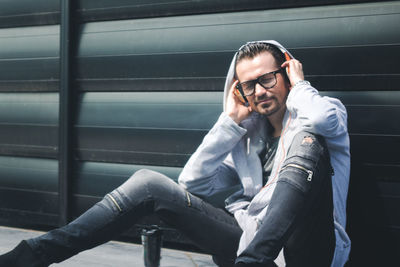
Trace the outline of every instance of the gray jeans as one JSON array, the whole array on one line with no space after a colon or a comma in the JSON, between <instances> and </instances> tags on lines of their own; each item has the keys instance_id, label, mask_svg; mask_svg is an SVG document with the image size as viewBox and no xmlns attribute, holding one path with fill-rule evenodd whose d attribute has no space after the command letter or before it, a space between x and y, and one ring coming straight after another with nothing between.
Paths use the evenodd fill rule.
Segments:
<instances>
[{"instance_id":1,"label":"gray jeans","mask_svg":"<svg viewBox=\"0 0 400 267\"><path fill-rule=\"evenodd\" d=\"M167 224L179 230L205 252L212 255L215 262L220 266L233 266L235 261L250 266L269 266L282 247L285 247L285 258L288 266L328 266L333 254L334 242L332 210L332 192L330 183L329 158L322 139L303 132L294 142L289 152L289 156L284 164L297 163L315 172L312 181L307 180L304 172L289 168L280 174L279 181L267 214L259 231L250 245L238 258L236 252L242 231L232 215L223 209L217 208L188 192L169 178L159 173L148 170L140 170L78 218L66 226L53 230L41 236L27 241L43 263L40 267L64 260L82 251L96 246L108 241L129 228L144 216L154 214ZM311 138L312 142L301 143L305 136Z\"/></svg>"},{"instance_id":2,"label":"gray jeans","mask_svg":"<svg viewBox=\"0 0 400 267\"><path fill-rule=\"evenodd\" d=\"M63 227L51 231L37 238L27 240L29 244L47 265L56 262L60 262L82 251L96 246L108 241L128 229L143 216L155 214L167 224L179 230L208 253L225 258L235 259L235 254L241 231L234 218L223 209L216 208L199 198L189 193L169 178L159 173L145 169L137 172L119 187L107 195L99 202L71 223ZM228 246L227 239L231 242Z\"/></svg>"}]
</instances>

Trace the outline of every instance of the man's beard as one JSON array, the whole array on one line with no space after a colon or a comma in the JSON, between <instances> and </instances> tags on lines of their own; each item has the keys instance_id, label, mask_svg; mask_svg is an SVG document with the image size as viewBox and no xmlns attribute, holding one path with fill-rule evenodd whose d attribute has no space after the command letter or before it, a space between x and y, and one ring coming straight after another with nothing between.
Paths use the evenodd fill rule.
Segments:
<instances>
[{"instance_id":1,"label":"man's beard","mask_svg":"<svg viewBox=\"0 0 400 267\"><path fill-rule=\"evenodd\" d=\"M257 102L261 102L267 99L271 101L268 103L262 104L258 104L256 105L258 112L259 113L266 116L269 116L274 114L280 110L281 106L278 101L278 99L274 96L270 96L272 97L265 97L258 100ZM269 107L273 106L274 104L275 106L272 110L268 110ZM266 111L266 113L263 112ZM259 107L261 108L258 108Z\"/></svg>"}]
</instances>

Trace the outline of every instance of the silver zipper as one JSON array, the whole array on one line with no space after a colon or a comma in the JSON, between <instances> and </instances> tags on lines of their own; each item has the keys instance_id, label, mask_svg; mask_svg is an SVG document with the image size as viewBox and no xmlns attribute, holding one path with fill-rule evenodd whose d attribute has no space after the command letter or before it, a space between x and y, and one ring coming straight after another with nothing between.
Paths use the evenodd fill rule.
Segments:
<instances>
[{"instance_id":1,"label":"silver zipper","mask_svg":"<svg viewBox=\"0 0 400 267\"><path fill-rule=\"evenodd\" d=\"M107 195L119 210L121 213L122 209L121 208L115 199L111 194L107 194Z\"/></svg>"},{"instance_id":2,"label":"silver zipper","mask_svg":"<svg viewBox=\"0 0 400 267\"><path fill-rule=\"evenodd\" d=\"M292 167L300 169L308 173L307 181L312 181L313 171L307 169L300 165L292 163L291 163L289 164L288 164L281 169L281 171L287 168L288 167Z\"/></svg>"},{"instance_id":3,"label":"silver zipper","mask_svg":"<svg viewBox=\"0 0 400 267\"><path fill-rule=\"evenodd\" d=\"M186 190L187 202L188 206L191 207L191 200L188 192Z\"/></svg>"}]
</instances>

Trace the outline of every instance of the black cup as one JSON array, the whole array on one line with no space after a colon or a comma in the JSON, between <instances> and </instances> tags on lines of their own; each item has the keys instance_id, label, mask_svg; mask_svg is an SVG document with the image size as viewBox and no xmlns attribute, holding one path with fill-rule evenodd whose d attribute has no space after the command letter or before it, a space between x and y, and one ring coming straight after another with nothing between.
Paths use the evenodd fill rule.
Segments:
<instances>
[{"instance_id":1,"label":"black cup","mask_svg":"<svg viewBox=\"0 0 400 267\"><path fill-rule=\"evenodd\" d=\"M158 226L154 225L149 227L142 230L141 237L142 243L144 250L144 262L146 267L159 267L160 261L161 256L160 255L162 243L162 231Z\"/></svg>"}]
</instances>

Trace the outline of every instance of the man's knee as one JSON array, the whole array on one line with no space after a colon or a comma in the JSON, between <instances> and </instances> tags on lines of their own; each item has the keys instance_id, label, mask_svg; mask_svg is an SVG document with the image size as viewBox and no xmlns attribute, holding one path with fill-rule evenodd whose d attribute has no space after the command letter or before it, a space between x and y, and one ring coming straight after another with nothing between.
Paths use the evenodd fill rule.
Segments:
<instances>
[{"instance_id":1,"label":"man's knee","mask_svg":"<svg viewBox=\"0 0 400 267\"><path fill-rule=\"evenodd\" d=\"M163 179L167 178L167 177L160 173L152 170L146 169L141 169L137 171L129 178L128 182L129 181L141 184L150 183L160 179Z\"/></svg>"},{"instance_id":2,"label":"man's knee","mask_svg":"<svg viewBox=\"0 0 400 267\"><path fill-rule=\"evenodd\" d=\"M303 131L297 134L296 134L290 147L286 158L282 166L279 180L282 182L287 182L295 186L305 193L311 190L311 188L319 185L326 184L326 180L330 178L332 171L330 163L329 154L324 137Z\"/></svg>"},{"instance_id":3,"label":"man's knee","mask_svg":"<svg viewBox=\"0 0 400 267\"><path fill-rule=\"evenodd\" d=\"M168 179L167 177L160 173L147 169L140 169L133 174L122 186L128 187L126 186L142 187L146 187L149 185L154 184L152 183L157 184L158 180Z\"/></svg>"},{"instance_id":4,"label":"man's knee","mask_svg":"<svg viewBox=\"0 0 400 267\"><path fill-rule=\"evenodd\" d=\"M306 154L313 158L317 159L325 154L328 154L328 151L324 137L305 131L301 131L294 136L292 143L289 149L288 156L295 154L300 154L298 155Z\"/></svg>"},{"instance_id":5,"label":"man's knee","mask_svg":"<svg viewBox=\"0 0 400 267\"><path fill-rule=\"evenodd\" d=\"M306 165L307 169L313 170L319 166L321 167L326 165L326 168L330 168L330 158L329 153L324 137L319 135L304 131L298 133L294 136L293 140L286 157L285 164L293 163L296 164L302 164Z\"/></svg>"},{"instance_id":6,"label":"man's knee","mask_svg":"<svg viewBox=\"0 0 400 267\"><path fill-rule=\"evenodd\" d=\"M150 198L150 196L155 197L159 194L167 194L169 190L178 185L174 181L168 177L158 172L147 169L140 169L133 174L125 183L118 188L118 190L122 191L129 197L133 197L138 194L147 194Z\"/></svg>"}]
</instances>

